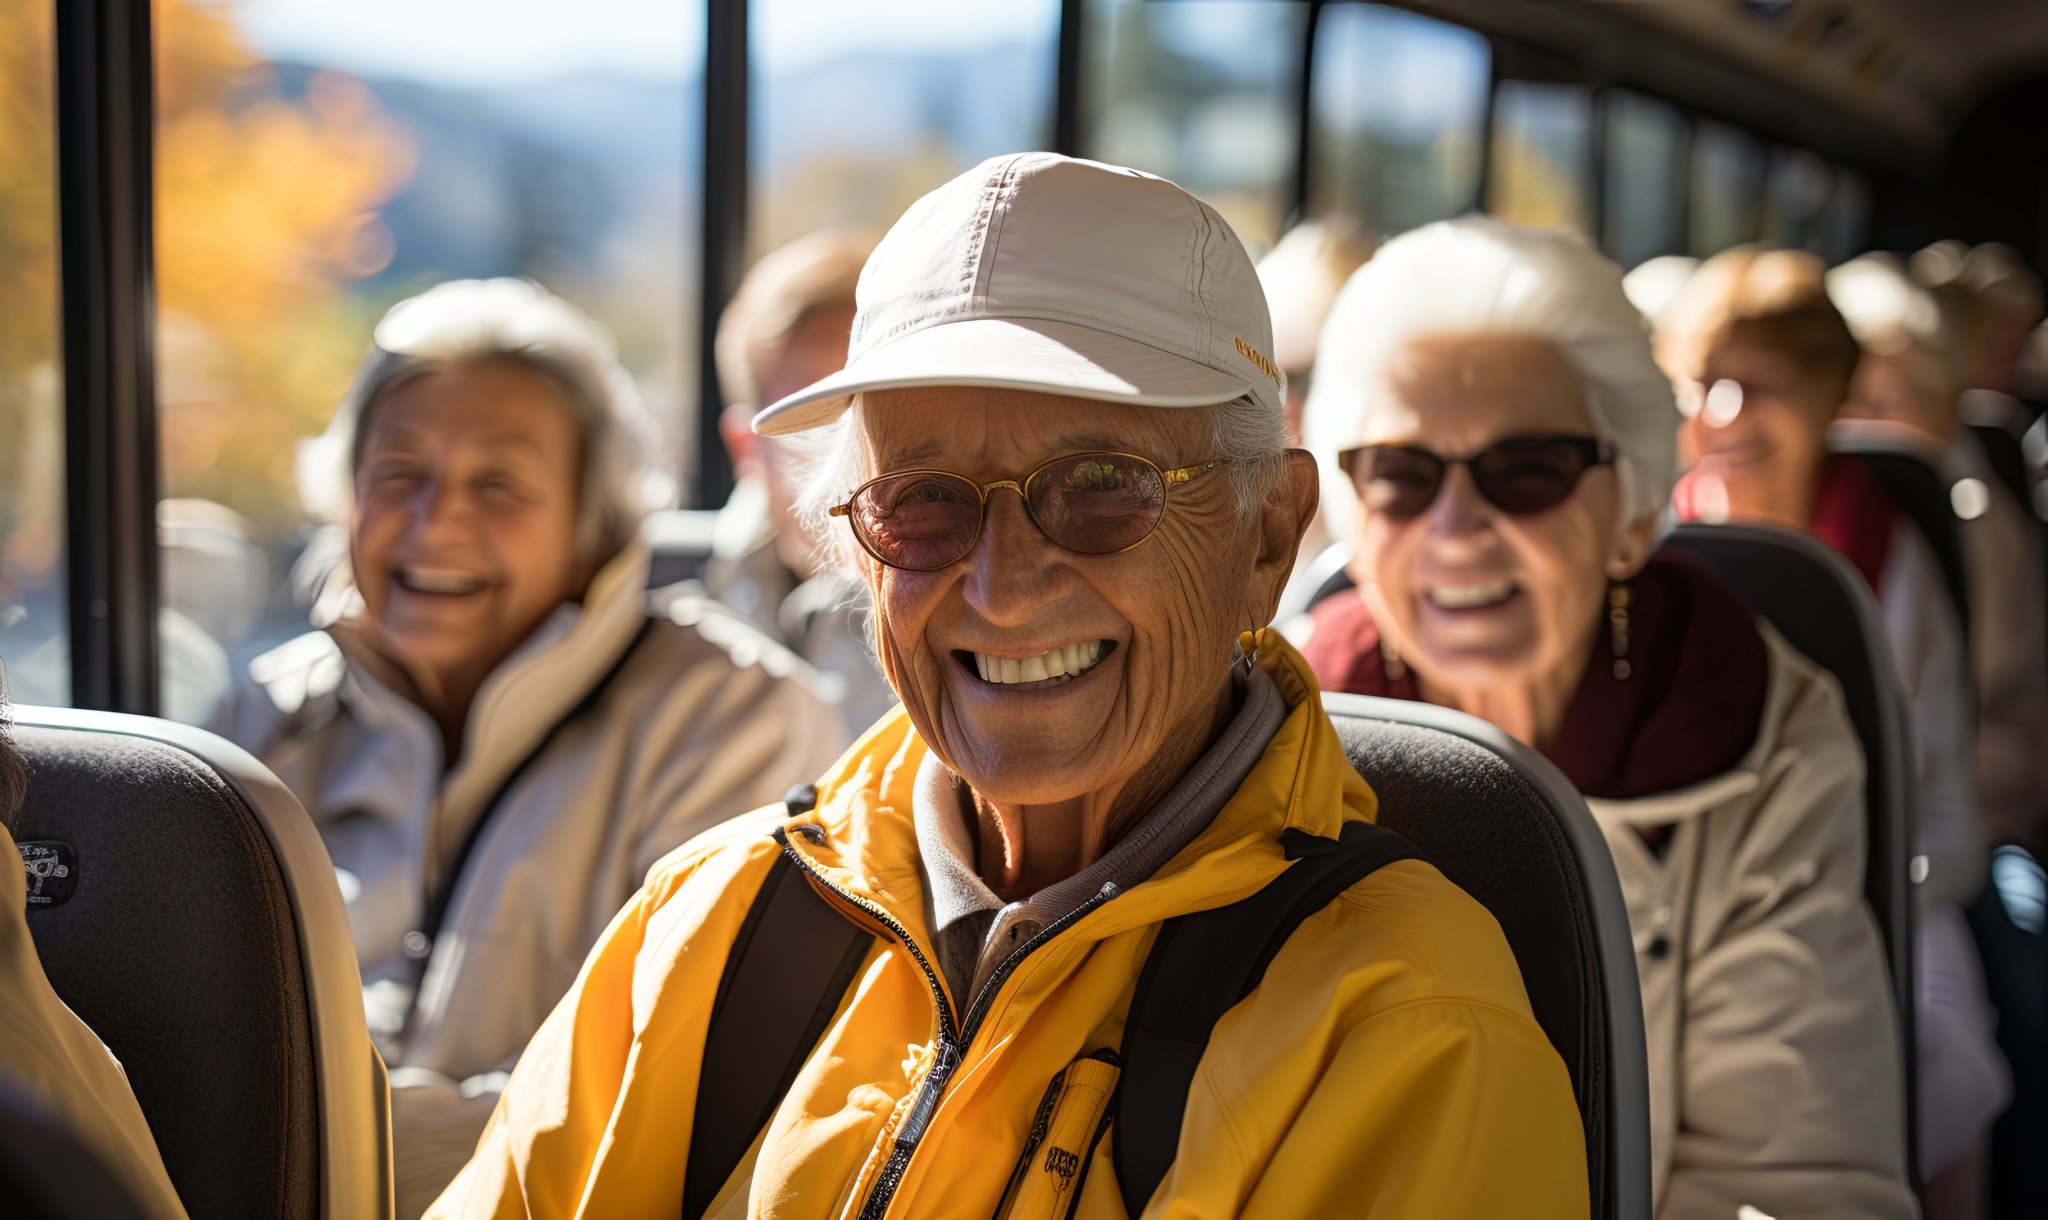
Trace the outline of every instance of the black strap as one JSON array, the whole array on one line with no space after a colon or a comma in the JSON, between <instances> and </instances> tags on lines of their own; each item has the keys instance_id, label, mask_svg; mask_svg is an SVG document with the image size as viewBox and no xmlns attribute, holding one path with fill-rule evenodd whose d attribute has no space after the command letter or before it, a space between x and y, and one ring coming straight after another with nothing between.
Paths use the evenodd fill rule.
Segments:
<instances>
[{"instance_id":1,"label":"black strap","mask_svg":"<svg viewBox=\"0 0 2048 1220\"><path fill-rule=\"evenodd\" d=\"M868 950L872 935L828 906L785 851L778 854L736 936L716 991L702 1060L683 1194L682 1216L691 1220L704 1214L771 1117L832 1016Z\"/></svg>"},{"instance_id":2,"label":"black strap","mask_svg":"<svg viewBox=\"0 0 2048 1220\"><path fill-rule=\"evenodd\" d=\"M1282 846L1296 862L1254 895L1228 906L1176 917L1162 925L1139 977L1125 1027L1113 1148L1118 1180L1128 1214L1139 1215L1174 1161L1189 1089L1216 1022L1258 986L1268 965L1299 924L1376 869L1400 860L1424 858L1406 839L1377 825L1353 820L1335 841L1290 830L1281 835Z\"/></svg>"},{"instance_id":3,"label":"black strap","mask_svg":"<svg viewBox=\"0 0 2048 1220\"><path fill-rule=\"evenodd\" d=\"M444 871L443 884L426 895L422 921L416 930L425 937L420 952L410 954L424 961L430 955L469 862L497 810L513 788L566 729L591 712L652 630L655 620L645 620L629 645L576 705L563 715L500 783L472 821L460 847Z\"/></svg>"}]
</instances>

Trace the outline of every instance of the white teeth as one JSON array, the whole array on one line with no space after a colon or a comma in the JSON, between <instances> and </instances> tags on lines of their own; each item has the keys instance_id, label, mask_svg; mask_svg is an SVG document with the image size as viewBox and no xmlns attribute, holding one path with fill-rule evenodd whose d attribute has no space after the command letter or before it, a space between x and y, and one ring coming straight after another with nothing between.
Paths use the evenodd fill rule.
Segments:
<instances>
[{"instance_id":1,"label":"white teeth","mask_svg":"<svg viewBox=\"0 0 2048 1220\"><path fill-rule=\"evenodd\" d=\"M1426 595L1435 605L1450 609L1462 609L1490 605L1504 600L1514 592L1514 586L1508 581L1483 585L1445 586L1430 590Z\"/></svg>"},{"instance_id":2,"label":"white teeth","mask_svg":"<svg viewBox=\"0 0 2048 1220\"><path fill-rule=\"evenodd\" d=\"M465 594L482 590L486 582L479 578L464 573L446 570L415 567L406 567L399 571L400 580L406 587L423 592L446 594Z\"/></svg>"},{"instance_id":3,"label":"white teeth","mask_svg":"<svg viewBox=\"0 0 2048 1220\"><path fill-rule=\"evenodd\" d=\"M1078 676L1094 666L1104 653L1103 641L1087 641L1079 643L1056 646L1039 655L1026 658L997 657L977 652L971 654L978 674L984 681L1001 684L1056 682Z\"/></svg>"}]
</instances>

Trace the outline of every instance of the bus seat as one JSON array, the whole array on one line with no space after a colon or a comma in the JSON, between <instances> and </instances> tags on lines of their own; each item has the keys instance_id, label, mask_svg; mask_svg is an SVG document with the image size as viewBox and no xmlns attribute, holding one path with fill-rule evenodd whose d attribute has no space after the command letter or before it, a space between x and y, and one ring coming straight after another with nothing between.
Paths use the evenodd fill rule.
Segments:
<instances>
[{"instance_id":1,"label":"bus seat","mask_svg":"<svg viewBox=\"0 0 2048 1220\"><path fill-rule=\"evenodd\" d=\"M1913 903L1909 879L1914 791L1909 774L1908 711L1874 595L1849 561L1818 540L1799 532L1766 526L1689 524L1677 527L1664 539L1663 548L1692 556L1725 580L1798 651L1835 676L1866 761L1867 851L1865 893L1883 936L1906 1059L1909 1113L1914 1089Z\"/></svg>"},{"instance_id":2,"label":"bus seat","mask_svg":"<svg viewBox=\"0 0 2048 1220\"><path fill-rule=\"evenodd\" d=\"M1351 761L1380 796L1379 822L1414 842L1454 882L1493 913L1515 952L1534 1014L1570 1071L1585 1127L1593 1218L1648 1217L1651 1203L1647 1063L1640 994L1626 910L1606 842L1579 794L1552 764L1484 721L1434 705L1328 692L1322 699Z\"/></svg>"},{"instance_id":3,"label":"bus seat","mask_svg":"<svg viewBox=\"0 0 2048 1220\"><path fill-rule=\"evenodd\" d=\"M1935 554L1967 649L1972 624L1968 572L1958 521L1952 504L1950 479L1937 468L1931 450L1893 439L1890 430L1861 421L1849 421L1830 428L1829 450L1854 456L1862 462L1892 503L1913 525Z\"/></svg>"},{"instance_id":4,"label":"bus seat","mask_svg":"<svg viewBox=\"0 0 2048 1220\"><path fill-rule=\"evenodd\" d=\"M22 1090L0 1080L0 1199L6 1200L5 1214L17 1220L149 1220L150 1210L130 1193L104 1160L57 1117Z\"/></svg>"},{"instance_id":5,"label":"bus seat","mask_svg":"<svg viewBox=\"0 0 2048 1220\"><path fill-rule=\"evenodd\" d=\"M1348 544L1339 542L1328 546L1302 567L1298 575L1291 579L1273 619L1277 623L1286 623L1334 593L1355 585L1346 567L1352 551Z\"/></svg>"},{"instance_id":6,"label":"bus seat","mask_svg":"<svg viewBox=\"0 0 2048 1220\"><path fill-rule=\"evenodd\" d=\"M341 896L328 855L310 819L283 785L247 753L204 731L145 717L17 705L15 733L32 777L16 836L23 845L58 844L72 875L70 887L32 891L27 922L52 987L121 1061L181 1197L193 1216L388 1217L393 1213L388 1093L384 1070L367 1035L358 969Z\"/></svg>"},{"instance_id":7,"label":"bus seat","mask_svg":"<svg viewBox=\"0 0 2048 1220\"><path fill-rule=\"evenodd\" d=\"M711 510L668 509L654 512L643 522L642 533L651 550L648 588L656 589L691 580L701 580L706 566L713 553L713 531L718 512Z\"/></svg>"}]
</instances>

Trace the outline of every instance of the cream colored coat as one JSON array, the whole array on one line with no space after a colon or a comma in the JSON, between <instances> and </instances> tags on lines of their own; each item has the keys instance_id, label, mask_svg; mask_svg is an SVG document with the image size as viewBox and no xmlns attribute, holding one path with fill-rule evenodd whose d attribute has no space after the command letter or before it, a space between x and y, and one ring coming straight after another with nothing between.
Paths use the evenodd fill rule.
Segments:
<instances>
[{"instance_id":1,"label":"cream colored coat","mask_svg":"<svg viewBox=\"0 0 2048 1220\"><path fill-rule=\"evenodd\" d=\"M1642 989L1649 1056L1654 1195L1658 1220L1732 1220L1744 1204L1772 1217L1912 1217L1917 1208L1906 1184L1900 1043L1877 925L1863 898L1866 844L1862 757L1836 684L1763 624L1771 671L1757 742L1733 770L1682 790L1631 800L1589 800L1615 859L1630 917ZM1660 825L1673 828L1661 860L1640 832Z\"/></svg>"},{"instance_id":2,"label":"cream colored coat","mask_svg":"<svg viewBox=\"0 0 2048 1220\"><path fill-rule=\"evenodd\" d=\"M444 774L440 733L422 709L379 680L377 659L356 645L347 623L300 638L251 663L251 679L224 708L215 729L247 748L281 777L311 813L335 861L362 970L370 1025L391 1069L400 1214L416 1216L468 1158L508 1071L606 926L661 856L714 825L822 775L847 742L837 714L807 689L804 662L707 599L645 594L646 548L636 543L598 574L582 607L566 604L489 677L472 703L461 760ZM423 976L402 942L421 922L428 879L439 885L484 806L549 732L619 665L594 709L573 721L507 791L470 858Z\"/></svg>"}]
</instances>

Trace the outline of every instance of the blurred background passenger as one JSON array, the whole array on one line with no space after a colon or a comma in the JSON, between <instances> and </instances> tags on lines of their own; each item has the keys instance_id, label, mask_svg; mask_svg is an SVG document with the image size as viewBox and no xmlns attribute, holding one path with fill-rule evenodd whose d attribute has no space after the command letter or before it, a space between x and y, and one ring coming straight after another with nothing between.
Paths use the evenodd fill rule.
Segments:
<instances>
[{"instance_id":1,"label":"blurred background passenger","mask_svg":"<svg viewBox=\"0 0 2048 1220\"><path fill-rule=\"evenodd\" d=\"M1806 253L1740 247L1709 259L1687 285L1657 336L1657 356L1678 387L1681 462L1689 466L1672 498L1681 519L1772 524L1807 531L1848 558L1874 590L1910 711L1915 784L1918 929L1916 994L1919 1170L1935 1191L1945 1170L1968 1175L1990 1125L2008 1102L2010 1076L1997 1049L1978 956L1961 912L1984 884L1988 858L1977 809L1973 768L1975 711L1961 630L1932 549L1856 458L1827 452L1827 432L1847 399L1861 355L1854 335L1827 296L1823 265ZM1929 1214L1975 1214L1932 1207Z\"/></svg>"},{"instance_id":2,"label":"blurred background passenger","mask_svg":"<svg viewBox=\"0 0 2048 1220\"><path fill-rule=\"evenodd\" d=\"M1318 605L1303 650L1325 688L1438 703L1486 718L1547 756L1585 793L1616 860L1637 952L1650 1056L1653 1187L1659 1217L1913 1215L1904 1162L1903 1080L1878 929L1864 902L1863 763L1837 687L1701 566L1650 554L1672 480L1677 410L1616 267L1573 234L1466 219L1432 225L1390 242L1335 303L1305 426L1324 468L1325 512L1357 544L1351 570L1359 585Z\"/></svg>"},{"instance_id":3,"label":"blurred background passenger","mask_svg":"<svg viewBox=\"0 0 2048 1220\"><path fill-rule=\"evenodd\" d=\"M1312 380L1318 344L1329 309L1346 281L1373 254L1376 242L1361 226L1343 215L1306 220L1289 229L1257 265L1257 273L1274 321L1274 360L1285 379L1285 431L1291 445L1300 443L1303 410ZM1293 574L1279 599L1281 622L1304 609L1317 586L1335 571L1343 556L1329 552L1334 539L1318 513L1302 537Z\"/></svg>"},{"instance_id":4,"label":"blurred background passenger","mask_svg":"<svg viewBox=\"0 0 2048 1220\"><path fill-rule=\"evenodd\" d=\"M1653 328L1657 326L1699 266L1700 259L1681 255L1663 255L1648 259L1627 272L1623 278L1623 292Z\"/></svg>"},{"instance_id":5,"label":"blurred background passenger","mask_svg":"<svg viewBox=\"0 0 2048 1220\"><path fill-rule=\"evenodd\" d=\"M216 726L278 773L312 814L335 861L363 974L370 1028L391 1067L400 1213L416 1216L467 1158L510 1064L571 981L587 949L658 858L702 830L816 776L845 740L838 718L802 685L803 662L704 598L645 590L649 554L637 531L654 498L647 421L603 327L529 281L448 282L395 307L376 328L374 345L325 433L302 457L307 500L347 521L348 555L322 591L315 631L258 658Z\"/></svg>"},{"instance_id":6,"label":"blurred background passenger","mask_svg":"<svg viewBox=\"0 0 2048 1220\"><path fill-rule=\"evenodd\" d=\"M11 832L26 795L30 772L14 741L4 672L0 672L0 1087L22 1096L73 1135L116 1179L121 1190L153 1220L182 1220L186 1213L169 1178L149 1128L118 1061L94 1033L58 998L44 971L25 918L28 900L22 861ZM55 1182L56 1193L66 1193L65 1184Z\"/></svg>"},{"instance_id":7,"label":"blurred background passenger","mask_svg":"<svg viewBox=\"0 0 2048 1220\"><path fill-rule=\"evenodd\" d=\"M817 544L793 511L808 463L792 441L755 435L749 421L763 407L842 368L855 312L855 290L861 269L878 238L870 232L828 230L809 235L765 256L750 269L721 317L715 353L725 408L719 427L734 468L735 489L716 517L704 580L709 594L811 662L854 736L866 730L897 701L876 665L868 638L867 590L837 567L818 564Z\"/></svg>"},{"instance_id":8,"label":"blurred background passenger","mask_svg":"<svg viewBox=\"0 0 2048 1220\"><path fill-rule=\"evenodd\" d=\"M2048 627L2039 523L1996 472L1980 439L1965 427L1958 409L1963 390L1973 380L1972 337L1989 311L1973 317L1968 291L1955 281L1932 291L1914 282L1898 259L1873 253L1828 272L1827 291L1863 349L1844 414L1856 419L1839 427L1892 428L1933 448L1932 459L1950 486L1967 570L1970 616L1969 642L1976 700L1976 785L1981 822L1992 844L2037 845L2048 804Z\"/></svg>"}]
</instances>

